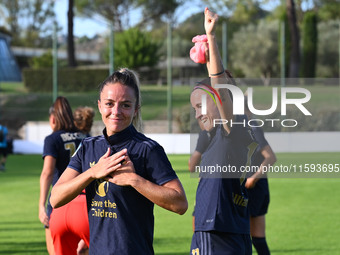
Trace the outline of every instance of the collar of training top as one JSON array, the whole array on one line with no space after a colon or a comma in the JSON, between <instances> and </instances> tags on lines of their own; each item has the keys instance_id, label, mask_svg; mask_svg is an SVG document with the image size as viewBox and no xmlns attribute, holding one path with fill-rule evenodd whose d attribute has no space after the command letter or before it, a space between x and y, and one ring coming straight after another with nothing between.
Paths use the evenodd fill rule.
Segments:
<instances>
[{"instance_id":1,"label":"collar of training top","mask_svg":"<svg viewBox=\"0 0 340 255\"><path fill-rule=\"evenodd\" d=\"M103 133L103 134L105 138L109 143L110 145L114 145L125 141L129 139L137 132L133 125L132 124L122 131L110 136L107 136L107 133L106 128L104 128Z\"/></svg>"}]
</instances>

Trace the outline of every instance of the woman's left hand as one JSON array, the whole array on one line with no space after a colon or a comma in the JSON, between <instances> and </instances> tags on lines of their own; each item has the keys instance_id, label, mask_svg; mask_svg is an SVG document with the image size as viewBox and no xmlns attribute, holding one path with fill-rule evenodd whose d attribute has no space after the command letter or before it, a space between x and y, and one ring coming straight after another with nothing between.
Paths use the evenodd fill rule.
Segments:
<instances>
[{"instance_id":1,"label":"woman's left hand","mask_svg":"<svg viewBox=\"0 0 340 255\"><path fill-rule=\"evenodd\" d=\"M135 169L133 163L130 159L129 156L126 156L124 161L121 166L106 178L106 180L120 186L129 186L133 183L131 182L136 179L137 175L135 172Z\"/></svg>"},{"instance_id":2,"label":"woman's left hand","mask_svg":"<svg viewBox=\"0 0 340 255\"><path fill-rule=\"evenodd\" d=\"M205 30L207 35L214 35L216 26L218 19L218 15L215 13L211 11L206 7L204 12L205 18L204 24Z\"/></svg>"}]
</instances>

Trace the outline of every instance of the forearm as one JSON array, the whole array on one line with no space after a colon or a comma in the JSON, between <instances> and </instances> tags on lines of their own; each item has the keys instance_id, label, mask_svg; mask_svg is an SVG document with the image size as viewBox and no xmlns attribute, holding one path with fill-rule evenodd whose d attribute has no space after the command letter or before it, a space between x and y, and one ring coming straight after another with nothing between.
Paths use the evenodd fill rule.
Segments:
<instances>
[{"instance_id":1,"label":"forearm","mask_svg":"<svg viewBox=\"0 0 340 255\"><path fill-rule=\"evenodd\" d=\"M197 151L194 151L190 158L188 164L189 162L189 171L191 172L195 172L196 166L199 166L201 159L201 153Z\"/></svg>"},{"instance_id":2,"label":"forearm","mask_svg":"<svg viewBox=\"0 0 340 255\"><path fill-rule=\"evenodd\" d=\"M218 48L215 37L215 35L209 35L208 37L209 47L210 51L209 52L210 57L209 64L209 75L211 80L211 84L217 91L220 96L222 102L222 106L218 101L217 104L218 108L221 118L229 121L233 119L233 107L231 99L229 93L228 89L224 88L216 88L215 85L220 84L228 84L227 78L220 56ZM228 125L224 125L225 129L230 133L230 129Z\"/></svg>"},{"instance_id":3,"label":"forearm","mask_svg":"<svg viewBox=\"0 0 340 255\"><path fill-rule=\"evenodd\" d=\"M258 170L252 177L256 179L263 178L267 177L267 171L269 167L273 165L276 161L276 159L275 155L271 156L268 156L264 157L264 159L260 166Z\"/></svg>"},{"instance_id":4,"label":"forearm","mask_svg":"<svg viewBox=\"0 0 340 255\"><path fill-rule=\"evenodd\" d=\"M44 208L48 197L48 195L50 188L52 182L53 176L52 174L47 174L44 172L43 171L40 177L40 192L39 203L39 207Z\"/></svg>"},{"instance_id":5,"label":"forearm","mask_svg":"<svg viewBox=\"0 0 340 255\"><path fill-rule=\"evenodd\" d=\"M86 171L81 174L72 173L73 169L66 169L69 171L65 175L68 177L66 178L61 177L53 188L51 192L51 196L50 201L53 208L57 208L62 206L66 204L72 200L81 193L83 189L84 189L94 180L91 175L90 171Z\"/></svg>"},{"instance_id":6,"label":"forearm","mask_svg":"<svg viewBox=\"0 0 340 255\"><path fill-rule=\"evenodd\" d=\"M161 186L153 183L137 175L136 176L133 181L131 186L137 190L141 194L154 203L163 208L181 215L185 213L188 207L188 203L183 189L180 183L177 179L171 181Z\"/></svg>"},{"instance_id":7,"label":"forearm","mask_svg":"<svg viewBox=\"0 0 340 255\"><path fill-rule=\"evenodd\" d=\"M207 35L209 47L209 58L207 64L207 68L209 72L209 76L212 78L220 77L224 77L224 69L219 52L218 46L216 40L215 34L213 33ZM216 76L213 75L218 73L222 73L220 75Z\"/></svg>"}]
</instances>

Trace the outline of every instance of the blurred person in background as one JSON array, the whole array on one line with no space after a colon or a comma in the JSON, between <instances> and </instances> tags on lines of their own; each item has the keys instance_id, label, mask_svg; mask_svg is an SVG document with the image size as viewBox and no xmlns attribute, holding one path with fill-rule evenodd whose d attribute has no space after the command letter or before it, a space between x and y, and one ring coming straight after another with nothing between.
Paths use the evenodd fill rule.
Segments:
<instances>
[{"instance_id":1,"label":"blurred person in background","mask_svg":"<svg viewBox=\"0 0 340 255\"><path fill-rule=\"evenodd\" d=\"M39 218L40 220L45 227L45 233L47 249L50 255L55 253L50 225L59 225L50 219L52 211L49 199L49 193L50 189L57 181L66 168L69 161L83 138L85 138L85 135L78 131L75 125L71 108L68 100L64 97L58 97L50 108L49 111L49 123L53 131L52 133L45 138L42 158L44 159L42 172L40 178ZM69 242L73 242L75 246L73 255L74 253L75 255L80 237L77 242L76 239L69 236ZM61 253L65 255L70 253Z\"/></svg>"},{"instance_id":2,"label":"blurred person in background","mask_svg":"<svg viewBox=\"0 0 340 255\"><path fill-rule=\"evenodd\" d=\"M8 152L8 139L7 141L8 130L6 126L0 124L0 171L5 171L5 165L7 160Z\"/></svg>"},{"instance_id":3,"label":"blurred person in background","mask_svg":"<svg viewBox=\"0 0 340 255\"><path fill-rule=\"evenodd\" d=\"M264 133L261 127L257 126L252 128L253 132L258 145L253 157L253 165L259 167L257 172L253 173L247 180L245 186L248 190L248 196L249 198L248 205L250 216L250 231L253 245L256 250L258 255L269 255L270 251L266 241L265 226L265 214L267 213L270 199L269 188L267 174L263 171L263 167L267 167L273 165L276 161L276 157L271 147L265 138ZM250 120L253 116L248 107L247 100L247 95L245 98L245 113Z\"/></svg>"},{"instance_id":4,"label":"blurred person in background","mask_svg":"<svg viewBox=\"0 0 340 255\"><path fill-rule=\"evenodd\" d=\"M74 110L73 116L74 118L74 122L79 131L80 131L85 134L85 135L90 136L91 129L92 127L95 114L95 112L93 108L86 106L84 107L79 107Z\"/></svg>"},{"instance_id":5,"label":"blurred person in background","mask_svg":"<svg viewBox=\"0 0 340 255\"><path fill-rule=\"evenodd\" d=\"M57 254L75 254L75 245L78 241L77 253L78 255L83 254L88 254L89 240L89 227L85 191L84 189L76 198L66 205L56 209L54 209L51 215L51 222L50 227L54 245ZM95 114L93 108L85 106L76 108L73 113L74 123L78 130L83 133L87 137L89 137L93 123L93 121ZM70 241L73 237L74 241Z\"/></svg>"}]
</instances>

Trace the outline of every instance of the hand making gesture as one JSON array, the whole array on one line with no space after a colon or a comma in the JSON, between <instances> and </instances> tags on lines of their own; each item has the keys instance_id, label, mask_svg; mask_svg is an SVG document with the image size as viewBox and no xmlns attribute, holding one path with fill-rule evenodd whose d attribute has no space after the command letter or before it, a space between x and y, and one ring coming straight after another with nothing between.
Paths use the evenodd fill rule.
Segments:
<instances>
[{"instance_id":1,"label":"hand making gesture","mask_svg":"<svg viewBox=\"0 0 340 255\"><path fill-rule=\"evenodd\" d=\"M204 11L205 19L204 24L205 30L207 35L215 35L215 30L218 19L218 15L215 13L209 10L207 6Z\"/></svg>"}]
</instances>

